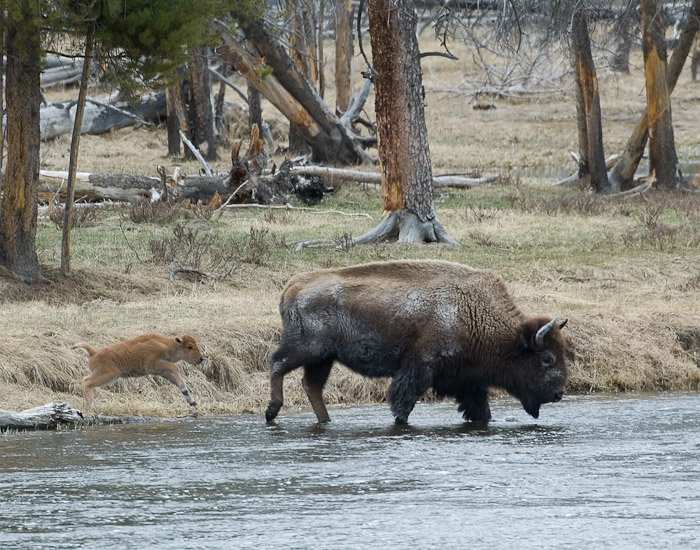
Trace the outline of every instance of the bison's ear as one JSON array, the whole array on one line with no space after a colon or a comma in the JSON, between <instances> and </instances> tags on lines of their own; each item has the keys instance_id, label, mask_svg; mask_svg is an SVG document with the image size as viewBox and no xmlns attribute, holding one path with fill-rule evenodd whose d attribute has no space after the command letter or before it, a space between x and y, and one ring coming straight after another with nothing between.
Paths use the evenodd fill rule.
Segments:
<instances>
[{"instance_id":1,"label":"bison's ear","mask_svg":"<svg viewBox=\"0 0 700 550\"><path fill-rule=\"evenodd\" d=\"M561 329L565 327L568 321L568 319L564 319L559 325L559 329Z\"/></svg>"},{"instance_id":2,"label":"bison's ear","mask_svg":"<svg viewBox=\"0 0 700 550\"><path fill-rule=\"evenodd\" d=\"M177 344L182 345L183 341L180 337L176 337L174 338Z\"/></svg>"}]
</instances>

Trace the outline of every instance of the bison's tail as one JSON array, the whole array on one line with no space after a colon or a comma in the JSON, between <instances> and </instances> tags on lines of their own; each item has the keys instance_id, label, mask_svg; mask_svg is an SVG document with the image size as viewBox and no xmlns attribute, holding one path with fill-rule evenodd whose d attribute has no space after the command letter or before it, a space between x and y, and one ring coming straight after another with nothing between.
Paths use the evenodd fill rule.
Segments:
<instances>
[{"instance_id":1,"label":"bison's tail","mask_svg":"<svg viewBox=\"0 0 700 550\"><path fill-rule=\"evenodd\" d=\"M72 346L72 349L77 349L81 348L86 350L91 358L94 354L95 356L96 351L92 346L85 342L80 342Z\"/></svg>"}]
</instances>

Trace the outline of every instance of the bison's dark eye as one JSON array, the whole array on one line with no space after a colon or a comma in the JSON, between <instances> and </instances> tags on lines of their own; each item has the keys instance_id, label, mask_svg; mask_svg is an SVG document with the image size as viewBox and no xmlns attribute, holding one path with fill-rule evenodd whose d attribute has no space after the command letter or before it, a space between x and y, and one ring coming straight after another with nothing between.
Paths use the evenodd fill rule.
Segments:
<instances>
[{"instance_id":1,"label":"bison's dark eye","mask_svg":"<svg viewBox=\"0 0 700 550\"><path fill-rule=\"evenodd\" d=\"M190 350L193 350L194 349L193 346L188 346L189 351Z\"/></svg>"},{"instance_id":2,"label":"bison's dark eye","mask_svg":"<svg viewBox=\"0 0 700 550\"><path fill-rule=\"evenodd\" d=\"M556 358L554 354L550 351L546 351L541 354L540 360L541 358L541 363L544 368L549 368L553 366L556 362Z\"/></svg>"}]
</instances>

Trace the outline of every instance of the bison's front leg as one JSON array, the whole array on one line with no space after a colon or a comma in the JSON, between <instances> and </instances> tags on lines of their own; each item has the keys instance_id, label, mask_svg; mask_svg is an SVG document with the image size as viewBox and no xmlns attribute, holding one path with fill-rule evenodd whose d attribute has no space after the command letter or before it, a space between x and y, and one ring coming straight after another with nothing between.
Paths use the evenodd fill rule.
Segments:
<instances>
[{"instance_id":1,"label":"bison's front leg","mask_svg":"<svg viewBox=\"0 0 700 550\"><path fill-rule=\"evenodd\" d=\"M465 420L479 421L488 422L491 418L491 413L488 398L488 390L479 386L474 386L463 389L457 396L456 399L459 404L458 410L462 413Z\"/></svg>"},{"instance_id":2,"label":"bison's front leg","mask_svg":"<svg viewBox=\"0 0 700 550\"><path fill-rule=\"evenodd\" d=\"M388 390L388 397L395 420L396 424L406 424L409 416L417 401L432 384L432 372L429 367L421 365L402 368L394 378Z\"/></svg>"},{"instance_id":3,"label":"bison's front leg","mask_svg":"<svg viewBox=\"0 0 700 550\"><path fill-rule=\"evenodd\" d=\"M333 364L333 360L311 365L305 365L302 383L313 409L319 423L326 423L330 421L326 406L323 399L323 389L330 373Z\"/></svg>"}]
</instances>

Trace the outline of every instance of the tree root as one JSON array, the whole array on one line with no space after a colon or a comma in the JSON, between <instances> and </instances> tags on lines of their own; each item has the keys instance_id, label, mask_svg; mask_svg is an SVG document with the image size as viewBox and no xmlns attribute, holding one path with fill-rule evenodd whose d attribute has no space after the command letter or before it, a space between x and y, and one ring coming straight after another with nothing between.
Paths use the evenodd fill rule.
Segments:
<instances>
[{"instance_id":1,"label":"tree root","mask_svg":"<svg viewBox=\"0 0 700 550\"><path fill-rule=\"evenodd\" d=\"M422 223L415 214L404 211L396 211L385 214L377 226L368 232L352 240L353 245L379 242L396 239L397 242L403 244L416 242L443 243L459 246L459 243L449 236L436 217Z\"/></svg>"},{"instance_id":2,"label":"tree root","mask_svg":"<svg viewBox=\"0 0 700 550\"><path fill-rule=\"evenodd\" d=\"M434 243L441 243L460 246L458 242L449 236L435 216L432 220L421 222L415 214L404 211L394 211L384 215L377 226L373 229L358 237L349 239L338 247L348 247L360 244L375 243L396 240L397 243L404 244L417 242ZM337 245L337 241L326 239L311 239L313 240L298 241L290 244L294 246L294 251L299 251L304 248L312 248Z\"/></svg>"}]
</instances>

